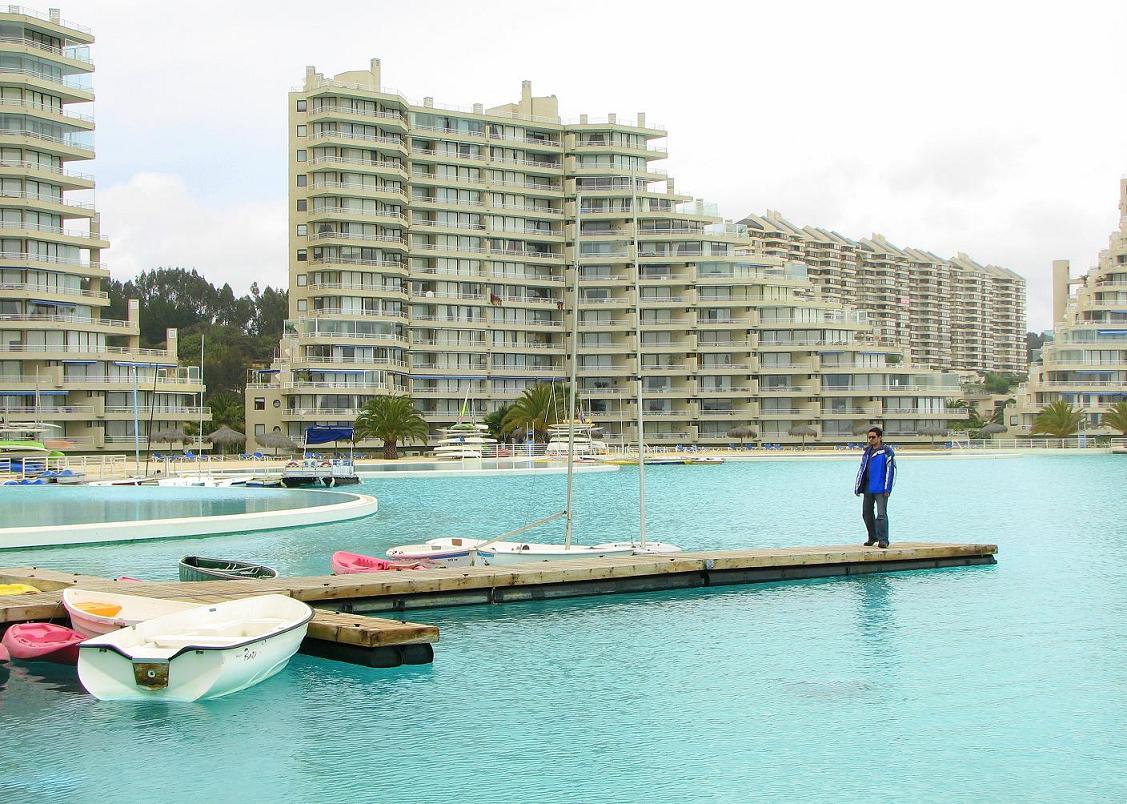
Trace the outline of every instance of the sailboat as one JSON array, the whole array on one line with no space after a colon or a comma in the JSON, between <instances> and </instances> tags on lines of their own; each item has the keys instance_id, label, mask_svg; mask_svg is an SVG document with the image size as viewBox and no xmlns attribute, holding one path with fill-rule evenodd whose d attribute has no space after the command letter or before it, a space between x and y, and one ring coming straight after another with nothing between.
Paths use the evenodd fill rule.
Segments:
<instances>
[{"instance_id":1,"label":"sailboat","mask_svg":"<svg viewBox=\"0 0 1127 804\"><path fill-rule=\"evenodd\" d=\"M567 436L567 483L565 516L565 537L563 545L507 542L486 543L475 548L476 554L487 564L508 564L565 559L579 557L609 557L650 554L668 554L682 551L677 545L649 540L646 533L644 469L645 461L639 462L639 497L640 525L637 539L621 540L590 545L578 545L573 543L573 480L577 437L580 428L569 420L563 426ZM578 322L579 314L580 246L582 196L576 193L576 225L575 268L573 286L573 328L571 342L569 417L576 411ZM640 271L638 257L637 197L633 191L635 294L636 331L636 360L641 361ZM643 427L642 380L639 366L637 385L639 455L645 455Z\"/></svg>"}]
</instances>

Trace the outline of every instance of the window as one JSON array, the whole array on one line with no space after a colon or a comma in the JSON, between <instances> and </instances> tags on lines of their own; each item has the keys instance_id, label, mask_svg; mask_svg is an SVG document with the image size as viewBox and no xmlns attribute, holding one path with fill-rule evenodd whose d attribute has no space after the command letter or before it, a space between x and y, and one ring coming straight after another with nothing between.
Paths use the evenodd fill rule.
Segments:
<instances>
[{"instance_id":1,"label":"window","mask_svg":"<svg viewBox=\"0 0 1127 804\"><path fill-rule=\"evenodd\" d=\"M296 111L303 112L307 111L307 100L300 99L296 101Z\"/></svg>"},{"instance_id":2,"label":"window","mask_svg":"<svg viewBox=\"0 0 1127 804\"><path fill-rule=\"evenodd\" d=\"M297 236L302 237L307 235L307 224L298 224L296 228L296 232Z\"/></svg>"},{"instance_id":3,"label":"window","mask_svg":"<svg viewBox=\"0 0 1127 804\"><path fill-rule=\"evenodd\" d=\"M277 399L273 400L272 405L275 408L280 408L281 406L281 401L280 399Z\"/></svg>"},{"instance_id":4,"label":"window","mask_svg":"<svg viewBox=\"0 0 1127 804\"><path fill-rule=\"evenodd\" d=\"M299 299L297 302L297 309L299 312L303 312L307 310L307 300L303 299Z\"/></svg>"},{"instance_id":5,"label":"window","mask_svg":"<svg viewBox=\"0 0 1127 804\"><path fill-rule=\"evenodd\" d=\"M307 187L307 176L303 174L299 174L296 178L296 185L299 187Z\"/></svg>"},{"instance_id":6,"label":"window","mask_svg":"<svg viewBox=\"0 0 1127 804\"><path fill-rule=\"evenodd\" d=\"M303 162L307 161L307 151L303 149L299 149L296 153L296 162Z\"/></svg>"},{"instance_id":7,"label":"window","mask_svg":"<svg viewBox=\"0 0 1127 804\"><path fill-rule=\"evenodd\" d=\"M298 274L297 277L297 285L300 287L305 287L307 284L307 274Z\"/></svg>"},{"instance_id":8,"label":"window","mask_svg":"<svg viewBox=\"0 0 1127 804\"><path fill-rule=\"evenodd\" d=\"M265 401L265 397L256 397L254 400L254 410L259 411L264 411L266 408Z\"/></svg>"},{"instance_id":9,"label":"window","mask_svg":"<svg viewBox=\"0 0 1127 804\"><path fill-rule=\"evenodd\" d=\"M308 205L308 201L305 199L298 199L296 203L296 207L297 211L302 212L307 211Z\"/></svg>"},{"instance_id":10,"label":"window","mask_svg":"<svg viewBox=\"0 0 1127 804\"><path fill-rule=\"evenodd\" d=\"M298 249L296 256L297 261L307 261L307 250L303 249Z\"/></svg>"},{"instance_id":11,"label":"window","mask_svg":"<svg viewBox=\"0 0 1127 804\"><path fill-rule=\"evenodd\" d=\"M307 137L307 125L298 125L296 128L296 135L299 137Z\"/></svg>"}]
</instances>

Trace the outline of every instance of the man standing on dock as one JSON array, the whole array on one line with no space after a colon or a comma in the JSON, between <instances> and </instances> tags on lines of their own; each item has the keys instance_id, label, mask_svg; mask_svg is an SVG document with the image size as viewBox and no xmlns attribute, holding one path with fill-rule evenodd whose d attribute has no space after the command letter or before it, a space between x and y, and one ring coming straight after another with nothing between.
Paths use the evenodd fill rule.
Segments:
<instances>
[{"instance_id":1,"label":"man standing on dock","mask_svg":"<svg viewBox=\"0 0 1127 804\"><path fill-rule=\"evenodd\" d=\"M860 466L855 481L855 495L863 495L863 519L867 528L868 538L864 546L889 547L889 528L887 512L888 499L891 493L895 477L895 457L893 449L883 443L883 430L875 426L867 431L868 444L863 453Z\"/></svg>"}]
</instances>

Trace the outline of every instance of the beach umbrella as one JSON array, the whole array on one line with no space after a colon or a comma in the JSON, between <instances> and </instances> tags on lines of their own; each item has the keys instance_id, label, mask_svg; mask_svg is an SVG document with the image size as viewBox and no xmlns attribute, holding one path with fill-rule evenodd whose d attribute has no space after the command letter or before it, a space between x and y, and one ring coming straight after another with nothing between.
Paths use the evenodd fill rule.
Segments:
<instances>
[{"instance_id":1,"label":"beach umbrella","mask_svg":"<svg viewBox=\"0 0 1127 804\"><path fill-rule=\"evenodd\" d=\"M224 446L235 443L243 443L247 440L245 435L225 425L223 425L208 435L208 439L214 444Z\"/></svg>"},{"instance_id":2,"label":"beach umbrella","mask_svg":"<svg viewBox=\"0 0 1127 804\"><path fill-rule=\"evenodd\" d=\"M748 427L741 427L730 428L726 433L727 437L739 439L742 444L745 439L750 438L755 438L757 435L756 431Z\"/></svg>"},{"instance_id":3,"label":"beach umbrella","mask_svg":"<svg viewBox=\"0 0 1127 804\"><path fill-rule=\"evenodd\" d=\"M272 432L254 436L254 439L260 446L274 449L277 456L277 449L284 449L295 450L301 448L289 436L281 432Z\"/></svg>"},{"instance_id":4,"label":"beach umbrella","mask_svg":"<svg viewBox=\"0 0 1127 804\"><path fill-rule=\"evenodd\" d=\"M170 443L187 441L188 437L182 429L164 429L151 434L149 440L158 443Z\"/></svg>"},{"instance_id":5,"label":"beach umbrella","mask_svg":"<svg viewBox=\"0 0 1127 804\"><path fill-rule=\"evenodd\" d=\"M917 434L931 437L934 446L934 438L938 436L943 436L947 434L947 429L943 427L933 425L929 425L919 429Z\"/></svg>"},{"instance_id":6,"label":"beach umbrella","mask_svg":"<svg viewBox=\"0 0 1127 804\"><path fill-rule=\"evenodd\" d=\"M802 439L802 448L805 449L805 439L809 436L817 436L817 429L811 425L806 424L792 426L788 431L791 436L800 436Z\"/></svg>"},{"instance_id":7,"label":"beach umbrella","mask_svg":"<svg viewBox=\"0 0 1127 804\"><path fill-rule=\"evenodd\" d=\"M1002 433L1007 431L1007 426L997 423L989 423L982 428L980 432L985 435L992 435Z\"/></svg>"}]
</instances>

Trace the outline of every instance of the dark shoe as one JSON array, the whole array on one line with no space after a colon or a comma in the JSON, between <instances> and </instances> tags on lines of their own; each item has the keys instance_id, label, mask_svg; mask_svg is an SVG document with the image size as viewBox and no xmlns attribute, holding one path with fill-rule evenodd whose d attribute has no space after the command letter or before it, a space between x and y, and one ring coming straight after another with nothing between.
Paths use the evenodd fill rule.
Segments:
<instances>
[{"instance_id":1,"label":"dark shoe","mask_svg":"<svg viewBox=\"0 0 1127 804\"><path fill-rule=\"evenodd\" d=\"M886 541L879 541L877 544L878 548L886 549L889 547L889 543Z\"/></svg>"},{"instance_id":2,"label":"dark shoe","mask_svg":"<svg viewBox=\"0 0 1127 804\"><path fill-rule=\"evenodd\" d=\"M869 539L871 540L866 541L863 546L873 546L877 544L877 541L873 539Z\"/></svg>"}]
</instances>

